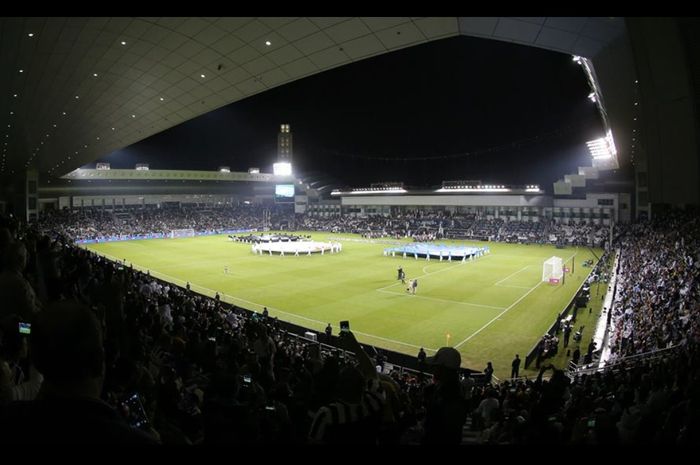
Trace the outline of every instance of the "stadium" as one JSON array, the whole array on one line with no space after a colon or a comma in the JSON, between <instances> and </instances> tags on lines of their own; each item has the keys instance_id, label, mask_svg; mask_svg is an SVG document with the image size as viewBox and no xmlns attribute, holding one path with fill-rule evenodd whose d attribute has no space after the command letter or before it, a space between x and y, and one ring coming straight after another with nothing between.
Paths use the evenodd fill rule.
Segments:
<instances>
[{"instance_id":1,"label":"stadium","mask_svg":"<svg viewBox=\"0 0 700 465\"><path fill-rule=\"evenodd\" d=\"M698 436L700 309L698 107L700 83L697 18L348 17L344 18L2 18L3 145L0 184L0 442L196 445L335 444L409 445L550 444L574 445L691 444Z\"/></svg>"}]
</instances>

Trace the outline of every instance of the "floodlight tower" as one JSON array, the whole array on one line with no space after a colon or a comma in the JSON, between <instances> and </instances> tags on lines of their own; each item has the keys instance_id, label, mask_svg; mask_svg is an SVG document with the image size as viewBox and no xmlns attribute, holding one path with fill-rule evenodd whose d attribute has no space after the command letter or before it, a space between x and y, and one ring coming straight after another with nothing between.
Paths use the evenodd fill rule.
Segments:
<instances>
[{"instance_id":1,"label":"floodlight tower","mask_svg":"<svg viewBox=\"0 0 700 465\"><path fill-rule=\"evenodd\" d=\"M277 161L273 166L273 172L277 175L292 175L292 160L293 156L292 141L292 135L290 131L290 124L281 124L278 136L278 157Z\"/></svg>"}]
</instances>

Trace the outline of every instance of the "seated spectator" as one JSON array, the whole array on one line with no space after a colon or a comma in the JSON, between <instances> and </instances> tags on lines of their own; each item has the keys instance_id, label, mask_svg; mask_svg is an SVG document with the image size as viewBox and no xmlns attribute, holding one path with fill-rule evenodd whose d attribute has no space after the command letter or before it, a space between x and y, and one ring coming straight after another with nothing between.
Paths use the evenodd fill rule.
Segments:
<instances>
[{"instance_id":1,"label":"seated spectator","mask_svg":"<svg viewBox=\"0 0 700 465\"><path fill-rule=\"evenodd\" d=\"M36 400L16 402L7 406L0 416L0 439L10 443L83 443L140 444L156 444L155 440L144 432L130 427L116 411L100 399L105 369L105 358L100 327L94 315L87 309L73 302L63 302L41 314L33 324L31 336L31 353L37 368L45 378Z\"/></svg>"},{"instance_id":2,"label":"seated spectator","mask_svg":"<svg viewBox=\"0 0 700 465\"><path fill-rule=\"evenodd\" d=\"M22 367L26 365L28 350L27 337L19 333L18 328L20 320L16 315L11 315L0 322L0 405L10 401L23 400L31 400L35 398L41 385L43 378L33 365L29 365L29 375L25 374Z\"/></svg>"},{"instance_id":3,"label":"seated spectator","mask_svg":"<svg viewBox=\"0 0 700 465\"><path fill-rule=\"evenodd\" d=\"M6 250L5 265L2 273L0 273L0 301L2 304L0 312L0 317L6 316L12 313L18 314L24 321L30 321L33 315L40 311L40 304L31 285L23 275L26 266L27 258L27 251L25 246L20 242L14 242L6 246Z\"/></svg>"}]
</instances>

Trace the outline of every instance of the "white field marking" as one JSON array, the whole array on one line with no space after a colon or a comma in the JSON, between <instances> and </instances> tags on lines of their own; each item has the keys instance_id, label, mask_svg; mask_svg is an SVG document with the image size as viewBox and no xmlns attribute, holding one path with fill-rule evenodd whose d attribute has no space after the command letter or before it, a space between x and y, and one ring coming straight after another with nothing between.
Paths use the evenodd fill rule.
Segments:
<instances>
[{"instance_id":1,"label":"white field marking","mask_svg":"<svg viewBox=\"0 0 700 465\"><path fill-rule=\"evenodd\" d=\"M439 270L429 273L425 273L422 275L416 277L423 277L432 275L446 271L462 265L466 265L467 263L474 262L474 260L469 261L460 262L455 265ZM376 289L376 291L381 291L389 288L403 283L398 282L390 285L386 286ZM482 260L489 257L490 255L485 257L481 257L480 260ZM409 279L414 279L412 278L406 278Z\"/></svg>"},{"instance_id":2,"label":"white field marking","mask_svg":"<svg viewBox=\"0 0 700 465\"><path fill-rule=\"evenodd\" d=\"M511 274L505 278L495 283L494 285L498 286L501 283L507 280L513 276L525 270L531 266L533 265L528 265ZM529 287L525 287L528 288L529 290Z\"/></svg>"},{"instance_id":3,"label":"white field marking","mask_svg":"<svg viewBox=\"0 0 700 465\"><path fill-rule=\"evenodd\" d=\"M456 304L487 308L497 310L502 310L506 307L499 307L481 304L478 304L467 302L451 300L418 295L414 294L406 294L394 291L380 290L378 292L395 295L405 295L422 299Z\"/></svg>"},{"instance_id":4,"label":"white field marking","mask_svg":"<svg viewBox=\"0 0 700 465\"><path fill-rule=\"evenodd\" d=\"M497 285L499 287L503 287L521 289L530 289L530 287L526 286L509 285L503 284Z\"/></svg>"},{"instance_id":5,"label":"white field marking","mask_svg":"<svg viewBox=\"0 0 700 465\"><path fill-rule=\"evenodd\" d=\"M508 307L472 334L453 347L458 348L465 343L485 329L507 312L514 307L528 295L542 284L545 281L541 281L533 287L527 292ZM564 263L568 262L572 258L578 253L578 249L574 254L564 261Z\"/></svg>"},{"instance_id":6,"label":"white field marking","mask_svg":"<svg viewBox=\"0 0 700 465\"><path fill-rule=\"evenodd\" d=\"M367 337L402 345L418 349L421 347L428 351L437 352L437 349L412 344L375 335L354 330L353 333L359 334ZM145 267L129 262L136 269L147 270L153 276L158 275L166 278L166 280L175 284L178 282L183 283L188 282L183 280L157 271L151 270ZM296 318L319 324L324 327L328 323L309 318L296 314L284 311L271 306L266 306L270 310ZM266 305L261 304L223 293L219 295L230 300L242 302L262 308ZM198 288L212 293L216 293L216 291L194 283L190 283L191 288ZM108 258L113 259L111 261L122 262L114 256L104 253L98 252L91 250L93 252Z\"/></svg>"}]
</instances>

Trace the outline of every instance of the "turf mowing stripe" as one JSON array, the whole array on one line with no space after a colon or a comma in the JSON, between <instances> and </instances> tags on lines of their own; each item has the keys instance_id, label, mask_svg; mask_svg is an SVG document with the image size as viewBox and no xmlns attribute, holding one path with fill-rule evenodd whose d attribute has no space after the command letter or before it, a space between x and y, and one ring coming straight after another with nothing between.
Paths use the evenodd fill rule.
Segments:
<instances>
[{"instance_id":1,"label":"turf mowing stripe","mask_svg":"<svg viewBox=\"0 0 700 465\"><path fill-rule=\"evenodd\" d=\"M327 322L317 320L281 310L274 307L267 306L223 293L221 293L222 298L226 297L232 300L243 302L260 307L266 307L271 310L293 317L312 322L325 326ZM367 337L402 345L418 349L422 347L427 351L437 352L437 349L412 344L366 333L354 330L353 333L359 334ZM140 266L131 262L133 267L148 271L152 275L159 275L168 278L165 280L174 284L188 282L169 275ZM92 251L107 258L118 263L123 263L119 259L109 254ZM196 287L214 293L219 292L194 283L190 283L191 288Z\"/></svg>"},{"instance_id":2,"label":"turf mowing stripe","mask_svg":"<svg viewBox=\"0 0 700 465\"><path fill-rule=\"evenodd\" d=\"M431 300L449 303L479 307L488 308L490 309L501 310L505 309L505 307L499 307L481 304L477 304L468 302L449 300L426 296L422 296L414 294L407 294L393 291L379 290L378 291L383 293L397 295L415 297L421 299Z\"/></svg>"}]
</instances>

